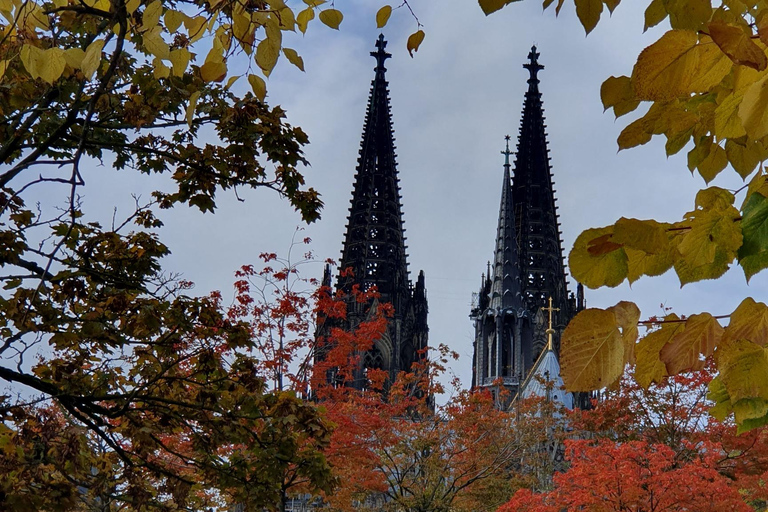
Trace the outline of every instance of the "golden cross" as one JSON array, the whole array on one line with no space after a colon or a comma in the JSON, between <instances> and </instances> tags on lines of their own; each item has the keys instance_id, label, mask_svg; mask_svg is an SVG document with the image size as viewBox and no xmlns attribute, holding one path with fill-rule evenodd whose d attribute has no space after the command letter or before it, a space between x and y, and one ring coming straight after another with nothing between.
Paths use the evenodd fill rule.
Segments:
<instances>
[{"instance_id":1,"label":"golden cross","mask_svg":"<svg viewBox=\"0 0 768 512\"><path fill-rule=\"evenodd\" d=\"M553 325L552 313L555 311L560 311L560 309L558 308L554 308L552 304L553 300L551 296L549 298L549 307L545 308L540 308L544 311L548 311L548 327L547 331L549 331L553 330Z\"/></svg>"}]
</instances>

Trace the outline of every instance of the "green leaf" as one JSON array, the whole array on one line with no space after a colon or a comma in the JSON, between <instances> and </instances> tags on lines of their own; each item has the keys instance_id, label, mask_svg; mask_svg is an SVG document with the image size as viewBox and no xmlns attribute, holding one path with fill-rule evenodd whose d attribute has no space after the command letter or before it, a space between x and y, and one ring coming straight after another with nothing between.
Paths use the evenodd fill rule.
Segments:
<instances>
[{"instance_id":1,"label":"green leaf","mask_svg":"<svg viewBox=\"0 0 768 512\"><path fill-rule=\"evenodd\" d=\"M716 355L718 370L721 379L733 404L740 400L756 398L768 399L768 360L764 348L746 340L727 340L723 339L718 347Z\"/></svg>"},{"instance_id":2,"label":"green leaf","mask_svg":"<svg viewBox=\"0 0 768 512\"><path fill-rule=\"evenodd\" d=\"M768 266L768 198L759 193L753 193L747 200L742 209L741 229L743 238L743 243L738 251L738 258L747 280Z\"/></svg>"}]
</instances>

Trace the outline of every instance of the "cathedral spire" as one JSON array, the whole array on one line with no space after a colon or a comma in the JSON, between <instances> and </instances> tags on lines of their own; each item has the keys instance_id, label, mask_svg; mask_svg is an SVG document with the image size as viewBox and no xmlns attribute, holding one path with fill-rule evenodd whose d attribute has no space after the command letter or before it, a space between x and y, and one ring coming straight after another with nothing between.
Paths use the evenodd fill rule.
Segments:
<instances>
[{"instance_id":1,"label":"cathedral spire","mask_svg":"<svg viewBox=\"0 0 768 512\"><path fill-rule=\"evenodd\" d=\"M563 253L551 171L545 121L539 85L538 73L545 67L538 63L539 53L534 45L528 56L529 62L523 65L530 73L529 88L525 95L518 145L516 154L513 187L513 200L515 207L523 292L527 306L532 312L547 305L548 298L552 297L554 304L560 311L555 319L558 328L562 327L564 318L570 318L570 309L568 301Z\"/></svg>"},{"instance_id":2,"label":"cathedral spire","mask_svg":"<svg viewBox=\"0 0 768 512\"><path fill-rule=\"evenodd\" d=\"M497 310L518 309L522 306L521 297L521 288L517 249L517 240L515 216L510 172L511 168L509 158L512 153L509 148L510 137L506 135L506 150L501 152L505 157L500 207L493 267L490 303L490 307Z\"/></svg>"},{"instance_id":3,"label":"cathedral spire","mask_svg":"<svg viewBox=\"0 0 768 512\"><path fill-rule=\"evenodd\" d=\"M392 381L399 371L409 371L427 345L427 300L424 273L420 273L414 288L409 279L401 200L388 87L384 62L392 56L385 51L387 43L381 34L371 55L376 61L375 74L371 87L364 124L340 266L341 270L352 269L352 277L339 277L337 287L349 293L356 284L363 291L376 287L380 295L378 302L391 304L394 308L394 314L385 333L361 359L361 366L354 386L365 387L365 367L387 370ZM369 305L349 300L347 328L353 328L367 317Z\"/></svg>"}]
</instances>

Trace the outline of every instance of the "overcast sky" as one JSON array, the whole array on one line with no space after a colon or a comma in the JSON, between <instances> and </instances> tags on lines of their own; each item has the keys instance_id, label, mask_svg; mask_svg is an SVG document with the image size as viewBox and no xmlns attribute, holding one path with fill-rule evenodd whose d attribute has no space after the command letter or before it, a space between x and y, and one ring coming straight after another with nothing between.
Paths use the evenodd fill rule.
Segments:
<instances>
[{"instance_id":1,"label":"overcast sky","mask_svg":"<svg viewBox=\"0 0 768 512\"><path fill-rule=\"evenodd\" d=\"M615 121L611 112L603 113L599 97L600 84L611 75L630 74L636 55L665 31L667 26L642 34L644 2L624 2L586 38L569 1L557 19L552 10L542 14L541 2L527 0L485 17L475 1L410 1L427 35L415 58L409 57L404 44L417 25L406 9L396 9L384 31L393 57L387 63L411 275L425 270L429 304L430 344L446 343L462 355L453 369L466 386L470 384L473 328L468 317L472 292L477 291L486 262L492 255L499 206L505 134L516 140L528 73L522 66L533 43L537 44L544 69L540 76L565 254L583 229L611 224L621 216L675 221L692 208L695 194L705 183L686 169L685 150L667 160L661 138L641 148L617 152L616 137L632 116ZM309 135L307 179L321 192L325 205L321 220L305 229L319 258L339 258L374 62L369 55L378 34L373 16L383 2L335 2L346 16L338 33L313 20L306 36L290 34L283 42L304 56L305 74L281 59L268 84L270 105L282 105L291 123L302 127ZM227 194L215 216L180 207L166 216L161 235L173 252L165 266L197 283L195 291L202 294L217 288L230 296L234 270L245 263L258 264L257 255L264 251L286 253L300 217L282 200L268 190L246 193L244 203ZM747 287L740 268L734 268L723 279L688 285L681 290L675 273L612 289L587 290L587 305L606 308L620 300L635 300L646 317L659 314L662 302L682 315L708 310L714 314L730 313L747 294L763 300L768 274L757 275ZM127 174L109 178L109 186L87 186L84 192L105 205L122 204L128 191L142 191L145 179ZM715 184L727 188L739 188L741 181L730 168ZM320 278L320 264L313 269Z\"/></svg>"}]
</instances>

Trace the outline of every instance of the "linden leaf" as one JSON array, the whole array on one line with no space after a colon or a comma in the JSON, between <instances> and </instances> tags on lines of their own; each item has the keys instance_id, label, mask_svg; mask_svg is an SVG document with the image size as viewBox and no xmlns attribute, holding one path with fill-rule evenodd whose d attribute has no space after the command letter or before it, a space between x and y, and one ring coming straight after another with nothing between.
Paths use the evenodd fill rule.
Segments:
<instances>
[{"instance_id":1,"label":"linden leaf","mask_svg":"<svg viewBox=\"0 0 768 512\"><path fill-rule=\"evenodd\" d=\"M256 51L255 60L266 76L268 76L274 68L279 57L280 51L280 46L271 38L265 38L258 44Z\"/></svg>"},{"instance_id":2,"label":"linden leaf","mask_svg":"<svg viewBox=\"0 0 768 512\"><path fill-rule=\"evenodd\" d=\"M653 0L646 9L644 13L644 31L658 24L666 18L668 14L664 4L664 0Z\"/></svg>"},{"instance_id":3,"label":"linden leaf","mask_svg":"<svg viewBox=\"0 0 768 512\"><path fill-rule=\"evenodd\" d=\"M729 323L725 329L723 335L723 339L732 340L744 339L763 347L768 346L768 307L765 303L757 302L753 299L749 297L741 302L731 315Z\"/></svg>"},{"instance_id":4,"label":"linden leaf","mask_svg":"<svg viewBox=\"0 0 768 512\"><path fill-rule=\"evenodd\" d=\"M168 9L164 15L164 21L166 29L171 33L175 33L179 28L184 21L188 18L184 13L172 9Z\"/></svg>"},{"instance_id":5,"label":"linden leaf","mask_svg":"<svg viewBox=\"0 0 768 512\"><path fill-rule=\"evenodd\" d=\"M142 31L151 30L158 25L162 12L162 3L160 0L156 0L147 5L142 15Z\"/></svg>"},{"instance_id":6,"label":"linden leaf","mask_svg":"<svg viewBox=\"0 0 768 512\"><path fill-rule=\"evenodd\" d=\"M698 31L704 23L710 20L712 12L711 0L668 0L664 2L665 8L669 14L671 27L675 29L682 29L694 31Z\"/></svg>"},{"instance_id":7,"label":"linden leaf","mask_svg":"<svg viewBox=\"0 0 768 512\"><path fill-rule=\"evenodd\" d=\"M226 62L220 62L213 60L204 63L200 68L201 78L206 82L221 82L226 77L227 71L227 67Z\"/></svg>"},{"instance_id":8,"label":"linden leaf","mask_svg":"<svg viewBox=\"0 0 768 512\"><path fill-rule=\"evenodd\" d=\"M759 193L753 193L746 201L742 209L741 229L744 242L738 250L738 258L747 279L748 280L757 273L768 267L768 198Z\"/></svg>"},{"instance_id":9,"label":"linden leaf","mask_svg":"<svg viewBox=\"0 0 768 512\"><path fill-rule=\"evenodd\" d=\"M105 42L104 40L95 40L87 47L81 65L81 69L86 78L90 80L98 69L101 62L102 52Z\"/></svg>"},{"instance_id":10,"label":"linden leaf","mask_svg":"<svg viewBox=\"0 0 768 512\"><path fill-rule=\"evenodd\" d=\"M36 46L25 44L21 47L20 55L21 61L25 68L32 78L39 78L40 76L39 68L41 67L44 56L44 51Z\"/></svg>"},{"instance_id":11,"label":"linden leaf","mask_svg":"<svg viewBox=\"0 0 768 512\"><path fill-rule=\"evenodd\" d=\"M616 381L623 374L625 355L624 341L617 325L616 315L611 311L590 308L579 312L571 321L564 331L561 341L561 365L562 375L566 388L570 391L588 391L602 388Z\"/></svg>"},{"instance_id":12,"label":"linden leaf","mask_svg":"<svg viewBox=\"0 0 768 512\"><path fill-rule=\"evenodd\" d=\"M170 74L171 71L169 67L165 65L161 59L155 58L153 61L153 74L156 79L167 78Z\"/></svg>"},{"instance_id":13,"label":"linden leaf","mask_svg":"<svg viewBox=\"0 0 768 512\"><path fill-rule=\"evenodd\" d=\"M190 95L189 105L186 110L186 119L189 126L191 127L192 125L197 102L201 94L201 91L196 91Z\"/></svg>"},{"instance_id":14,"label":"linden leaf","mask_svg":"<svg viewBox=\"0 0 768 512\"><path fill-rule=\"evenodd\" d=\"M143 45L147 52L161 59L168 59L170 55L170 49L168 44L164 40L158 32L153 30L154 31L147 32L143 34Z\"/></svg>"},{"instance_id":15,"label":"linden leaf","mask_svg":"<svg viewBox=\"0 0 768 512\"><path fill-rule=\"evenodd\" d=\"M603 286L616 287L627 277L627 257L620 245L614 250L605 252L595 251L592 242L613 233L613 226L603 228L586 230L579 235L569 255L569 268L574 278L579 282L591 288L597 288ZM592 246L593 251L589 253Z\"/></svg>"},{"instance_id":16,"label":"linden leaf","mask_svg":"<svg viewBox=\"0 0 768 512\"><path fill-rule=\"evenodd\" d=\"M261 101L264 101L267 91L266 84L262 78L256 75L248 74L248 80L251 86L255 96Z\"/></svg>"},{"instance_id":17,"label":"linden leaf","mask_svg":"<svg viewBox=\"0 0 768 512\"><path fill-rule=\"evenodd\" d=\"M341 23L343 19L343 14L339 10L333 9L327 9L320 12L319 17L320 21L329 27L338 30Z\"/></svg>"},{"instance_id":18,"label":"linden leaf","mask_svg":"<svg viewBox=\"0 0 768 512\"><path fill-rule=\"evenodd\" d=\"M715 377L709 382L708 389L707 399L715 403L715 405L709 409L709 414L720 421L724 421L733 411L731 405L730 398L725 387L719 377Z\"/></svg>"},{"instance_id":19,"label":"linden leaf","mask_svg":"<svg viewBox=\"0 0 768 512\"><path fill-rule=\"evenodd\" d=\"M411 57L413 57L413 52L416 52L423 41L425 36L424 30L418 30L418 31L410 35L407 41L407 49Z\"/></svg>"},{"instance_id":20,"label":"linden leaf","mask_svg":"<svg viewBox=\"0 0 768 512\"><path fill-rule=\"evenodd\" d=\"M747 135L738 112L743 99L743 94L738 94L735 92L725 97L715 110L715 129L714 133L719 139L732 138L738 138Z\"/></svg>"},{"instance_id":21,"label":"linden leaf","mask_svg":"<svg viewBox=\"0 0 768 512\"><path fill-rule=\"evenodd\" d=\"M296 51L290 48L283 48L283 52L286 56L287 60L293 64L302 71L304 71L304 65L302 57L300 57Z\"/></svg>"},{"instance_id":22,"label":"linden leaf","mask_svg":"<svg viewBox=\"0 0 768 512\"><path fill-rule=\"evenodd\" d=\"M675 314L670 314L665 317L660 329L650 332L643 338L639 342L636 347L636 356L635 379L639 385L646 389L654 382L661 382L663 378L668 375L665 364L660 360L660 353L664 346L677 334L683 331L684 325Z\"/></svg>"},{"instance_id":23,"label":"linden leaf","mask_svg":"<svg viewBox=\"0 0 768 512\"><path fill-rule=\"evenodd\" d=\"M625 76L617 77L610 76L601 86L601 98L604 109L613 108L615 117L619 117L636 109L640 102L635 97L630 78Z\"/></svg>"},{"instance_id":24,"label":"linden leaf","mask_svg":"<svg viewBox=\"0 0 768 512\"><path fill-rule=\"evenodd\" d=\"M188 32L189 38L191 43L193 43L200 39L205 33L204 29L208 20L203 16L198 16L194 18L188 17L184 19L184 25Z\"/></svg>"},{"instance_id":25,"label":"linden leaf","mask_svg":"<svg viewBox=\"0 0 768 512\"><path fill-rule=\"evenodd\" d=\"M639 335L638 330L638 324L641 313L636 304L626 301L622 301L607 310L614 313L616 319L616 323L621 332L622 340L624 344L624 363L635 364L635 344Z\"/></svg>"},{"instance_id":26,"label":"linden leaf","mask_svg":"<svg viewBox=\"0 0 768 512\"><path fill-rule=\"evenodd\" d=\"M653 220L641 220L621 217L615 224L612 238L616 243L649 253L654 254L665 252L669 246L669 240L667 234L667 230L670 224L663 224Z\"/></svg>"},{"instance_id":27,"label":"linden leaf","mask_svg":"<svg viewBox=\"0 0 768 512\"><path fill-rule=\"evenodd\" d=\"M745 399L757 398L768 399L768 360L764 348L747 340L729 340L723 339L717 349L717 365L720 378L727 391L732 403Z\"/></svg>"},{"instance_id":28,"label":"linden leaf","mask_svg":"<svg viewBox=\"0 0 768 512\"><path fill-rule=\"evenodd\" d=\"M79 48L70 48L64 51L64 57L67 65L73 69L80 69L82 65L83 60L85 56L85 52Z\"/></svg>"},{"instance_id":29,"label":"linden leaf","mask_svg":"<svg viewBox=\"0 0 768 512\"><path fill-rule=\"evenodd\" d=\"M713 144L710 149L709 154L699 163L697 167L701 176L703 177L706 183L711 182L718 174L724 170L728 163L728 158L725 150L717 144Z\"/></svg>"},{"instance_id":30,"label":"linden leaf","mask_svg":"<svg viewBox=\"0 0 768 512\"><path fill-rule=\"evenodd\" d=\"M66 66L66 60L64 56L64 50L55 46L44 51L41 58L38 62L38 71L40 78L52 85L61 75L63 73Z\"/></svg>"},{"instance_id":31,"label":"linden leaf","mask_svg":"<svg viewBox=\"0 0 768 512\"><path fill-rule=\"evenodd\" d=\"M308 7L299 13L296 18L296 22L298 26L303 35L306 31L308 23L315 17L314 10L312 7Z\"/></svg>"},{"instance_id":32,"label":"linden leaf","mask_svg":"<svg viewBox=\"0 0 768 512\"><path fill-rule=\"evenodd\" d=\"M387 23L391 15L392 11L392 7L390 5L386 5L381 7L376 14L376 18L377 28L380 29L384 27Z\"/></svg>"},{"instance_id":33,"label":"linden leaf","mask_svg":"<svg viewBox=\"0 0 768 512\"><path fill-rule=\"evenodd\" d=\"M768 135L768 74L761 79L752 84L746 91L741 102L738 115L747 134L754 139L759 139Z\"/></svg>"},{"instance_id":34,"label":"linden leaf","mask_svg":"<svg viewBox=\"0 0 768 512\"><path fill-rule=\"evenodd\" d=\"M700 42L695 32L684 30L671 30L650 46L641 52L633 69L632 82L637 98L643 100L666 101L698 92L706 92L721 82L731 69L733 64L708 37L703 36Z\"/></svg>"},{"instance_id":35,"label":"linden leaf","mask_svg":"<svg viewBox=\"0 0 768 512\"><path fill-rule=\"evenodd\" d=\"M477 0L480 6L486 16L490 14L499 10L510 2L507 0Z\"/></svg>"},{"instance_id":36,"label":"linden leaf","mask_svg":"<svg viewBox=\"0 0 768 512\"><path fill-rule=\"evenodd\" d=\"M611 14L612 14L616 7L620 4L620 0L603 0L603 1Z\"/></svg>"},{"instance_id":37,"label":"linden leaf","mask_svg":"<svg viewBox=\"0 0 768 512\"><path fill-rule=\"evenodd\" d=\"M182 77L186 70L190 60L191 56L190 52L185 48L181 48L170 51L169 58L172 64L173 72L174 76Z\"/></svg>"},{"instance_id":38,"label":"linden leaf","mask_svg":"<svg viewBox=\"0 0 768 512\"><path fill-rule=\"evenodd\" d=\"M738 142L732 139L726 140L725 150L728 160L740 176L745 179L753 172L761 160L762 150L756 141L746 140L744 144Z\"/></svg>"},{"instance_id":39,"label":"linden leaf","mask_svg":"<svg viewBox=\"0 0 768 512\"><path fill-rule=\"evenodd\" d=\"M603 9L603 4L602 0L574 0L576 8L576 12L579 19L587 34L589 34L594 29L598 22Z\"/></svg>"},{"instance_id":40,"label":"linden leaf","mask_svg":"<svg viewBox=\"0 0 768 512\"><path fill-rule=\"evenodd\" d=\"M292 9L285 7L280 9L277 15L279 23L278 25L282 30L289 31L295 31L296 20Z\"/></svg>"},{"instance_id":41,"label":"linden leaf","mask_svg":"<svg viewBox=\"0 0 768 512\"><path fill-rule=\"evenodd\" d=\"M715 318L710 313L703 313L698 315L693 315L686 320L683 330L675 335L661 350L660 359L666 366L667 374L675 375L688 370L697 371L704 368L704 359L712 355L716 346L722 337L723 329Z\"/></svg>"},{"instance_id":42,"label":"linden leaf","mask_svg":"<svg viewBox=\"0 0 768 512\"><path fill-rule=\"evenodd\" d=\"M709 34L712 39L729 58L737 64L748 66L760 71L764 70L768 64L768 59L765 54L751 39L751 33L747 34L740 26L729 24L725 22L717 20L713 20L708 24Z\"/></svg>"}]
</instances>

